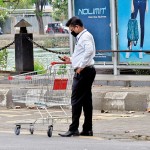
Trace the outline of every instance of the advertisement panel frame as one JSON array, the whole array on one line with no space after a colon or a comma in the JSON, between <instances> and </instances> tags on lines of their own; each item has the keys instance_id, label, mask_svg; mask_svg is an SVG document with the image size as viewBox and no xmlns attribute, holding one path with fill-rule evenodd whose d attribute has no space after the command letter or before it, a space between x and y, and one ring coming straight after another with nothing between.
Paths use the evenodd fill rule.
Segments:
<instances>
[{"instance_id":1,"label":"advertisement panel frame","mask_svg":"<svg viewBox=\"0 0 150 150\"><path fill-rule=\"evenodd\" d=\"M135 16L133 19L136 19L138 23L139 37L139 39L137 45L134 46L133 42L131 49L133 50L129 50L128 43L127 33L128 29L128 23L129 19L132 19L131 16L132 18L131 12L132 14L131 7L137 7L135 6L131 6L132 4L132 0L128 1L126 1L116 0L117 6L116 10L117 12L117 21L118 19L117 26L119 34L118 41L118 49L121 51L122 51L126 50L127 52L120 52L119 55L119 61L118 59L119 64L123 64L121 63L128 64L150 64L150 55L149 55L146 53L143 52L149 50L148 44L149 42L147 41L148 33L150 33L150 29L146 26L150 23L147 20L148 17L150 20L150 9L148 13L144 12L145 14L144 26L145 30L145 35L144 41L143 48L144 49L140 50L141 44L141 27L140 20L142 17L142 15L140 19L140 12L139 7L133 14L133 16ZM122 6L126 6L125 8ZM125 42L125 43L123 42L124 40ZM141 52L141 57L140 55ZM136 16L135 15L136 12ZM139 4L140 6L140 3ZM150 7L150 4L149 5ZM127 15L124 15L125 14ZM137 65L136 66L137 68Z\"/></svg>"},{"instance_id":2,"label":"advertisement panel frame","mask_svg":"<svg viewBox=\"0 0 150 150\"><path fill-rule=\"evenodd\" d=\"M114 0L110 0L110 12L111 28L111 50L113 55L112 56L112 61L110 62L102 62L96 63L96 68L100 68L113 69L114 73L114 75L120 74L118 72L117 66L118 62L117 54L119 53L114 53L112 52L117 50L117 40L116 25L116 5L115 7L116 1ZM68 18L70 18L75 15L74 10L74 0L68 0ZM74 45L73 39L71 35L69 35L70 41L70 50L71 54L73 53L73 49Z\"/></svg>"}]
</instances>

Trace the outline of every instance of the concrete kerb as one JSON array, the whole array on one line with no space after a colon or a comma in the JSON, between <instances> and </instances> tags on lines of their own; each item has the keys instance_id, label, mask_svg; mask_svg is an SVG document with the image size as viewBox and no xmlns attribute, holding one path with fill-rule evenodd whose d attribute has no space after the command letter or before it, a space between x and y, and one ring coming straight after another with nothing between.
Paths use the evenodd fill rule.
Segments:
<instances>
[{"instance_id":1,"label":"concrete kerb","mask_svg":"<svg viewBox=\"0 0 150 150\"><path fill-rule=\"evenodd\" d=\"M146 111L149 107L150 109L150 88L128 88L128 90L124 91L126 90L122 87L118 87L100 86L94 86L92 91L93 95L93 106L94 110L105 110L112 111L110 110L123 111ZM4 90L0 90L0 106L5 106L8 108L13 108L14 106L14 104L12 100L12 89L10 88L5 88ZM144 89L148 89L146 90L144 92ZM23 104L22 107L24 106Z\"/></svg>"},{"instance_id":2,"label":"concrete kerb","mask_svg":"<svg viewBox=\"0 0 150 150\"><path fill-rule=\"evenodd\" d=\"M104 88L99 88L99 90L93 90L93 108L99 110L108 110L127 111L146 111L150 106L150 93L147 91L144 92L142 89L142 88L138 89L134 88L135 91L133 91L129 88L130 89L127 91L122 90L121 92L118 87L112 87L112 89L111 91L107 91L107 88L109 87L103 87L106 88L106 91L102 91L100 90ZM118 88L118 91L114 91L112 90L117 90ZM150 88L148 88L149 89L150 91ZM141 91L139 90L141 89Z\"/></svg>"},{"instance_id":3,"label":"concrete kerb","mask_svg":"<svg viewBox=\"0 0 150 150\"><path fill-rule=\"evenodd\" d=\"M102 75L104 76L97 76L92 90L93 96L93 108L96 110L105 110L130 111L146 111L149 107L150 109L150 87L148 86L141 86L137 87L137 86L126 87L125 84L121 86L104 85L99 82L101 81L104 83L113 81L115 83L119 82L119 81L124 82L129 81L129 77L125 77L128 79L123 78L123 80L121 81L122 77L118 77L118 81L117 78L116 77L108 76ZM12 92L13 88L11 87L14 85L9 84L8 80L6 78L5 80L1 80L0 100L0 106L5 106L9 108L15 107L12 101ZM132 81L135 80L134 82L136 82L136 78L137 79L139 83L141 79L141 83L146 82L142 80L144 79L145 80L147 80L147 78L145 79L145 75L143 78L141 76L139 80L136 76L135 79L132 79L134 77L130 77ZM6 83L8 84L3 84Z\"/></svg>"}]
</instances>

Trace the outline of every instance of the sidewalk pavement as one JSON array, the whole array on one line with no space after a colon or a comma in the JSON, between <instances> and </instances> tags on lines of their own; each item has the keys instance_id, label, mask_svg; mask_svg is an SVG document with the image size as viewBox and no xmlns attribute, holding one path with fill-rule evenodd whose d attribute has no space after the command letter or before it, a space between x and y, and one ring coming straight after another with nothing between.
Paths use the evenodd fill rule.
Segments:
<instances>
[{"instance_id":1,"label":"sidewalk pavement","mask_svg":"<svg viewBox=\"0 0 150 150\"><path fill-rule=\"evenodd\" d=\"M150 140L150 129L149 131L150 123L150 113L146 112L133 112L135 111L118 112L112 111L114 112L109 112L109 111L102 113L99 111L94 110L93 117L93 127L94 135L93 137L89 137L87 138L103 139L107 139L112 140L110 139L127 140ZM25 123L34 122L34 120L39 118L40 116L36 109L7 109L3 107L0 107L0 132L3 132L12 133L15 135L14 131L15 125L15 123ZM65 119L60 119L62 120L55 120L54 125L53 136L58 136L58 133L67 131L71 121L70 118L68 124ZM47 136L48 123L47 125L39 124L38 120L35 124L35 129L34 133L35 137L38 134ZM25 124L27 125L22 125L21 132L20 134L26 134L26 136L30 135L29 129L29 125ZM81 118L79 130L82 131L83 116ZM69 115L71 114L71 110L70 109L66 111ZM53 108L48 110L54 112L54 115L56 115Z\"/></svg>"},{"instance_id":2,"label":"sidewalk pavement","mask_svg":"<svg viewBox=\"0 0 150 150\"><path fill-rule=\"evenodd\" d=\"M112 140L110 139L129 140L150 140L150 129L149 131L150 123L150 113L146 112L136 112L132 111L124 112L106 112L102 113L99 111L95 111L94 109L93 118L93 127L94 135L93 137L89 137L87 138L107 139ZM31 123L33 122L40 117L39 112L35 109L7 109L1 106L0 111L0 132L11 133L15 135L14 131L15 125L15 123ZM55 120L54 125L53 123L54 127L53 136L58 136L58 133L67 131L71 120L70 118L68 124L65 119L61 119L59 120ZM47 136L47 134L48 124L44 125L38 123L42 123L38 120L35 124L35 129L34 133L35 137L38 134ZM29 129L29 124L23 124L21 130L20 134L30 134ZM82 131L83 116L81 116L80 125L79 130ZM48 110L51 111L56 115L53 108ZM71 110L66 110L69 115L71 114ZM57 109L55 109L56 112L60 111ZM42 112L43 114L43 109Z\"/></svg>"},{"instance_id":3,"label":"sidewalk pavement","mask_svg":"<svg viewBox=\"0 0 150 150\"><path fill-rule=\"evenodd\" d=\"M111 86L116 83L120 81L124 82L132 82L133 80L141 82L149 82L148 78L142 77L137 78L137 76L131 77L127 76L126 79L119 76L119 78L110 76L106 76L97 76L97 80L100 84L94 84L93 91L93 104L94 108L93 121L93 125L94 137L90 137L88 138L106 139L110 139L133 140L150 140L150 129L149 131L150 124L149 119L150 121L150 113L145 111L150 108L150 86L142 86L138 87L130 86L132 87L126 86ZM6 109L6 107L0 107L0 132L5 132L14 133L15 123L18 122L33 122L35 119L40 117L37 111L33 109ZM71 121L70 119L68 124L63 120L57 120L54 123L54 127L53 136L58 136L58 133L67 131L69 124ZM5 103L8 95L7 94L8 90L13 86L9 84L5 84L1 83L0 86L1 87L0 94L0 103ZM35 124L35 134L42 134L47 136L48 125L42 126L44 125ZM28 130L30 125L23 125L21 130L21 134L30 134ZM114 82L110 86L101 84L100 82L106 83L110 82L110 83ZM80 132L82 129L83 117L81 117L80 128ZM67 111L70 115L71 110Z\"/></svg>"}]
</instances>

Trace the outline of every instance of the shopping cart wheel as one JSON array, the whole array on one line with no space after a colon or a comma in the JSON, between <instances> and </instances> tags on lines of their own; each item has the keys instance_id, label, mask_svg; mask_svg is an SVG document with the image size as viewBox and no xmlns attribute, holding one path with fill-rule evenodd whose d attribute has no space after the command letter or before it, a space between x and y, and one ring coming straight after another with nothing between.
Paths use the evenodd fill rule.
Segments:
<instances>
[{"instance_id":1,"label":"shopping cart wheel","mask_svg":"<svg viewBox=\"0 0 150 150\"><path fill-rule=\"evenodd\" d=\"M34 132L34 126L32 125L31 124L29 130L32 135Z\"/></svg>"},{"instance_id":2,"label":"shopping cart wheel","mask_svg":"<svg viewBox=\"0 0 150 150\"><path fill-rule=\"evenodd\" d=\"M47 133L48 137L52 137L52 133L53 127L51 124L48 128Z\"/></svg>"},{"instance_id":3,"label":"shopping cart wheel","mask_svg":"<svg viewBox=\"0 0 150 150\"><path fill-rule=\"evenodd\" d=\"M15 134L18 135L20 134L20 130L21 126L20 125L16 125L15 130Z\"/></svg>"}]
</instances>

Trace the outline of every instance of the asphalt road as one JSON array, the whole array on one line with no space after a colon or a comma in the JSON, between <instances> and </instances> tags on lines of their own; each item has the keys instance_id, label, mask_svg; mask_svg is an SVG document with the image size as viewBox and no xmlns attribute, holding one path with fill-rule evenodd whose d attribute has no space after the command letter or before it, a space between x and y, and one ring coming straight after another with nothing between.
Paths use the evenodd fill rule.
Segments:
<instances>
[{"instance_id":1,"label":"asphalt road","mask_svg":"<svg viewBox=\"0 0 150 150\"><path fill-rule=\"evenodd\" d=\"M142 141L138 141L118 140L107 140L99 138L93 137L75 137L65 138L57 136L52 136L54 137L48 138L47 136L40 134L28 135L30 134L24 134L17 136L11 133L5 133L1 132L0 135L0 150L149 150L150 148L150 142Z\"/></svg>"}]
</instances>

